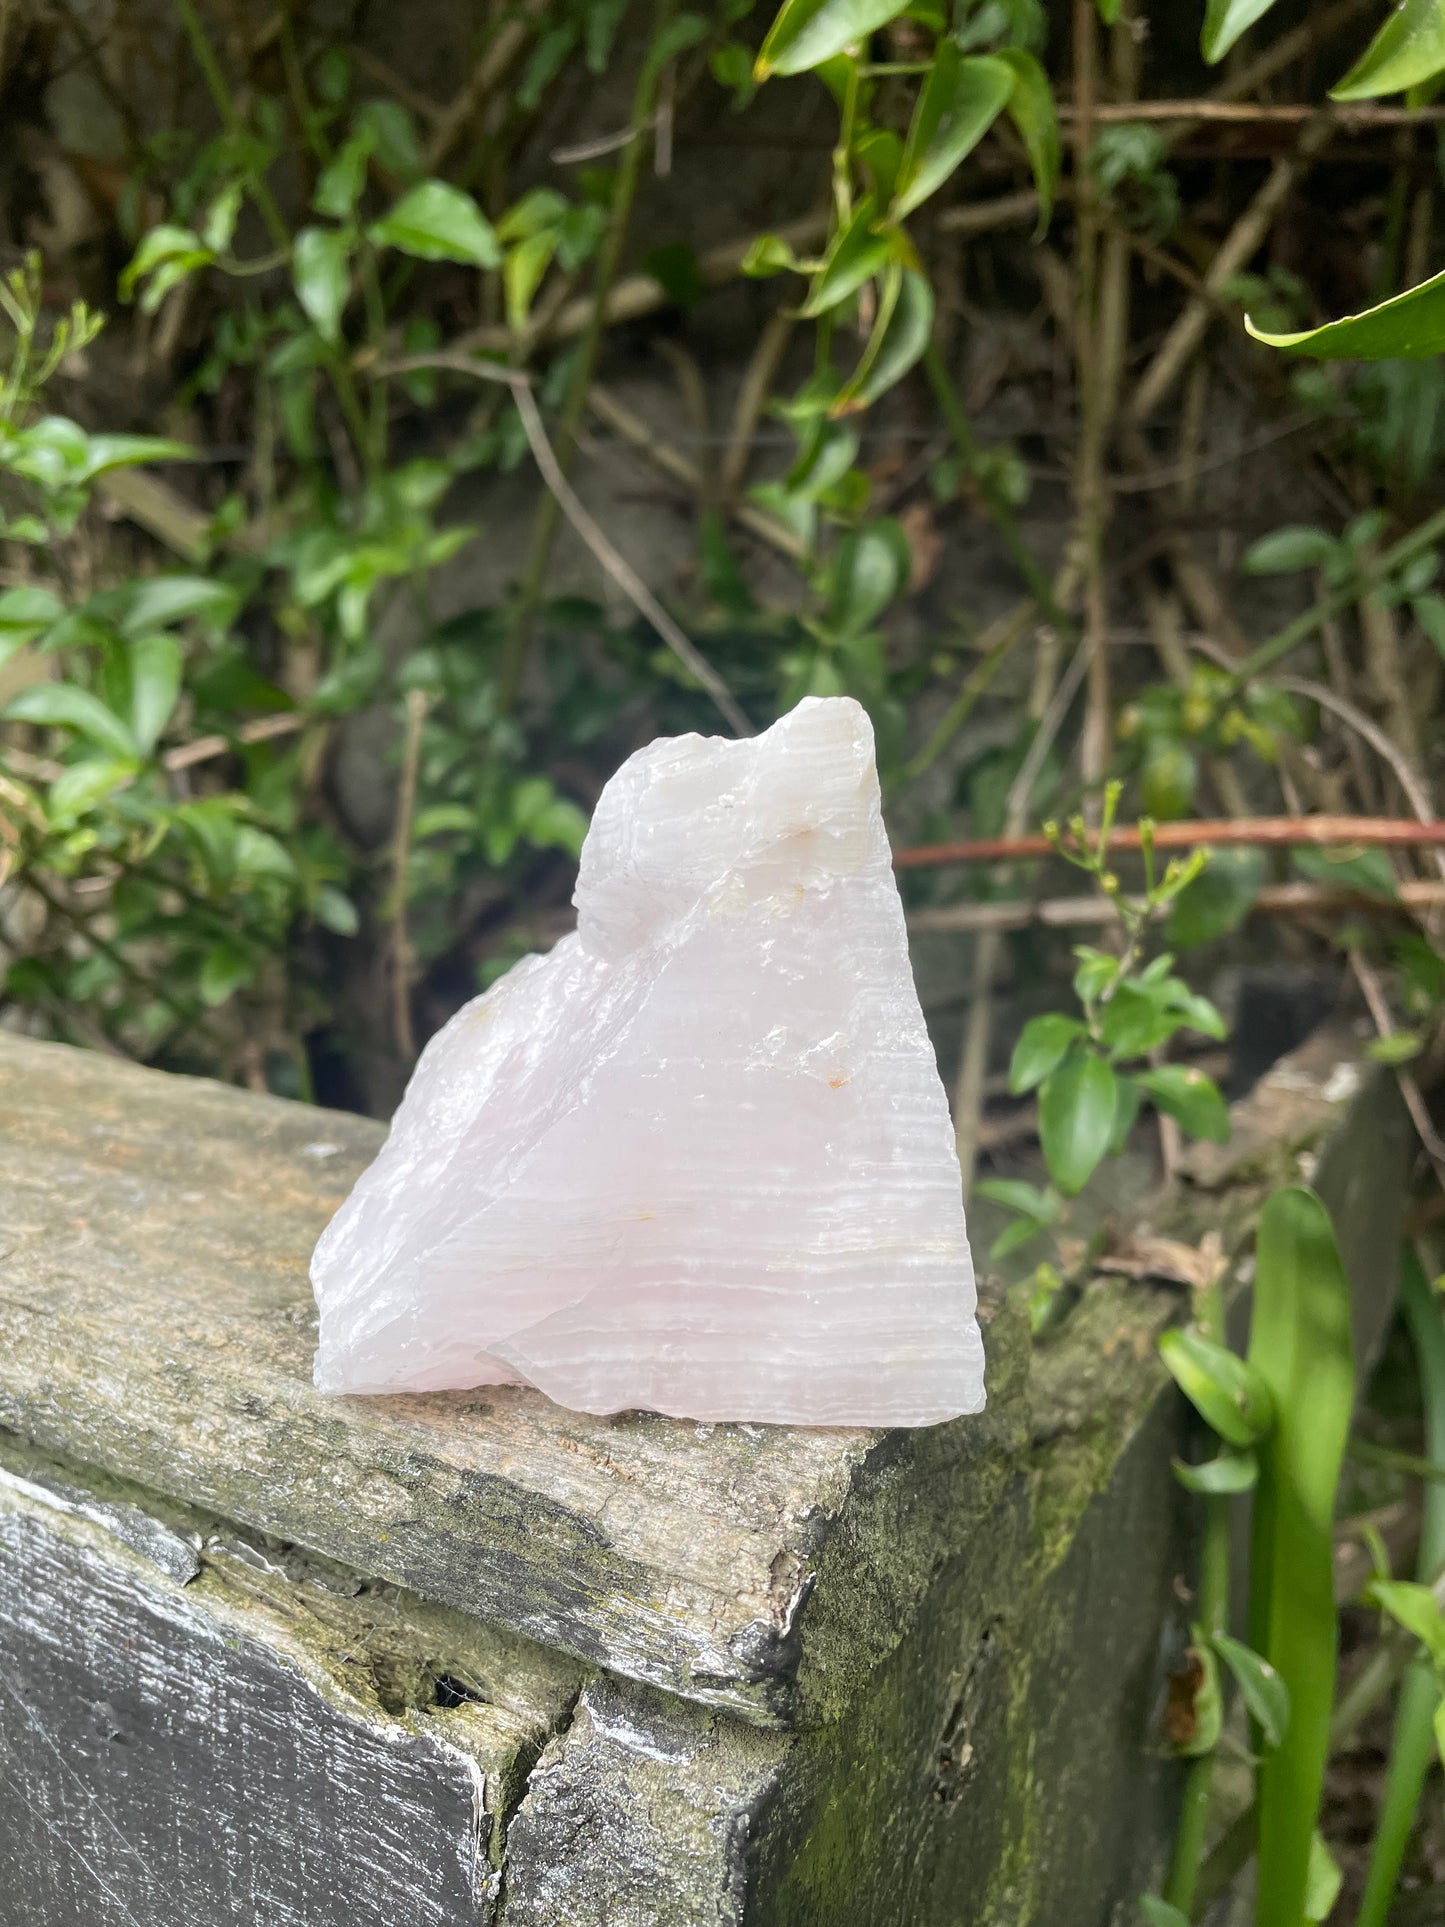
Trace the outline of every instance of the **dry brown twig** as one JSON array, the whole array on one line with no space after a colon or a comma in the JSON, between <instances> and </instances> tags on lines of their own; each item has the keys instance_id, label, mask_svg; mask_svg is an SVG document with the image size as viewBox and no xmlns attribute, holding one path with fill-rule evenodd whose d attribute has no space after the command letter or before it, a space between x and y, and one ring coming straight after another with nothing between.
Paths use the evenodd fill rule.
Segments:
<instances>
[{"instance_id":1,"label":"dry brown twig","mask_svg":"<svg viewBox=\"0 0 1445 1927\"><path fill-rule=\"evenodd\" d=\"M536 464L565 517L607 574L620 588L707 693L737 735L751 735L753 727L719 675L657 601L645 583L620 554L578 498L556 460L528 382L518 378L512 392Z\"/></svg>"},{"instance_id":2,"label":"dry brown twig","mask_svg":"<svg viewBox=\"0 0 1445 1927\"><path fill-rule=\"evenodd\" d=\"M1116 905L1102 895L941 905L913 911L907 925L913 934L976 934L986 931L1008 932L1030 928L1057 929L1106 928L1120 921ZM1445 879L1401 881L1394 899L1373 897L1357 892L1304 881L1262 886L1246 914L1279 918L1327 917L1347 912L1380 916L1419 916L1445 908Z\"/></svg>"}]
</instances>

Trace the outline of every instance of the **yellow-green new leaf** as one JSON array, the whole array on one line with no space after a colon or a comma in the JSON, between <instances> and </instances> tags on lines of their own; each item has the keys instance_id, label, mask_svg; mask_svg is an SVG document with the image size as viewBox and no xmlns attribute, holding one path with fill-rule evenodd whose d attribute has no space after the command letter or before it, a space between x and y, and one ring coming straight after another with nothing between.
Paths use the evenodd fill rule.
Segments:
<instances>
[{"instance_id":1,"label":"yellow-green new leaf","mask_svg":"<svg viewBox=\"0 0 1445 1927\"><path fill-rule=\"evenodd\" d=\"M1016 84L1016 73L1006 60L989 56L966 57L947 40L939 48L917 104L904 149L893 215L903 219L938 189L979 142L1009 101Z\"/></svg>"},{"instance_id":2,"label":"yellow-green new leaf","mask_svg":"<svg viewBox=\"0 0 1445 1927\"><path fill-rule=\"evenodd\" d=\"M1158 1347L1161 1360L1197 1411L1226 1443L1242 1450L1253 1447L1267 1434L1274 1419L1270 1391L1257 1370L1237 1354L1193 1327L1176 1327L1162 1334Z\"/></svg>"},{"instance_id":3,"label":"yellow-green new leaf","mask_svg":"<svg viewBox=\"0 0 1445 1927\"><path fill-rule=\"evenodd\" d=\"M1402 0L1374 37L1362 57L1330 92L1330 98L1340 101L1362 100L1405 91L1426 81L1445 70L1445 7L1440 0Z\"/></svg>"},{"instance_id":4,"label":"yellow-green new leaf","mask_svg":"<svg viewBox=\"0 0 1445 1927\"><path fill-rule=\"evenodd\" d=\"M902 0L785 0L759 51L754 71L759 82L773 75L791 75L809 71L866 37L906 11Z\"/></svg>"},{"instance_id":5,"label":"yellow-green new leaf","mask_svg":"<svg viewBox=\"0 0 1445 1927\"><path fill-rule=\"evenodd\" d=\"M1246 314L1245 325L1250 334L1267 345L1324 360L1422 359L1445 353L1445 272L1376 306L1307 331L1279 334L1260 330Z\"/></svg>"}]
</instances>

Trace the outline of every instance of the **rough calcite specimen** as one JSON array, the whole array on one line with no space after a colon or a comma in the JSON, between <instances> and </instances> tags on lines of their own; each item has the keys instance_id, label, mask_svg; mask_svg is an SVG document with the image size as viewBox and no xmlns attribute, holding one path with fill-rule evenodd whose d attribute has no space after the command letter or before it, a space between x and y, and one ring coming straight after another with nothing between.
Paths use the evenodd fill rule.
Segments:
<instances>
[{"instance_id":1,"label":"rough calcite specimen","mask_svg":"<svg viewBox=\"0 0 1445 1927\"><path fill-rule=\"evenodd\" d=\"M916 995L880 806L870 721L855 701L810 699L754 740L661 738L630 758L602 792L581 859L577 932L520 965L457 1014L424 1051L383 1149L318 1243L311 1271L321 1315L315 1382L325 1392L396 1392L527 1381L563 1405L599 1414L639 1407L696 1419L918 1426L982 1407L983 1357L950 1116Z\"/></svg>"}]
</instances>

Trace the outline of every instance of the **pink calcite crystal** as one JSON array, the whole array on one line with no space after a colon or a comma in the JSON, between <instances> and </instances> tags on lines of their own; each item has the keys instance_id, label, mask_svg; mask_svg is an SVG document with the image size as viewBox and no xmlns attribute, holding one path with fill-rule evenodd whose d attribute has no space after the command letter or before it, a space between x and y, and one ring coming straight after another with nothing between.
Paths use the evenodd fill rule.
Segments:
<instances>
[{"instance_id":1,"label":"pink calcite crystal","mask_svg":"<svg viewBox=\"0 0 1445 1927\"><path fill-rule=\"evenodd\" d=\"M757 739L661 738L627 760L602 793L581 858L577 933L518 965L452 1019L423 1053L384 1147L318 1243L311 1272L321 1316L315 1382L326 1393L383 1393L526 1381L562 1405L599 1414L639 1407L699 1420L921 1426L982 1407L982 1351L951 1120L911 976L902 911L882 821L869 718L852 699L807 700Z\"/></svg>"}]
</instances>

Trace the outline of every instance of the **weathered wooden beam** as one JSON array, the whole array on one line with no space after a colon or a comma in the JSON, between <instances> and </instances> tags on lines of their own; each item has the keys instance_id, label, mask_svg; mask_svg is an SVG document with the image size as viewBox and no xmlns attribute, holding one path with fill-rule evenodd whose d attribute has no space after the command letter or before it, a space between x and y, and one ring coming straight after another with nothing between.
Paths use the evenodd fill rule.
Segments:
<instances>
[{"instance_id":1,"label":"weathered wooden beam","mask_svg":"<svg viewBox=\"0 0 1445 1927\"><path fill-rule=\"evenodd\" d=\"M358 1927L358 1922L454 1927L493 1919L505 1825L546 1736L566 1716L580 1680L556 1659L442 1613L377 1596L348 1575L312 1568L199 1519L162 1519L11 1447L0 1463L0 1915L8 1927L154 1927L235 1920L281 1927Z\"/></svg>"},{"instance_id":2,"label":"weathered wooden beam","mask_svg":"<svg viewBox=\"0 0 1445 1927\"><path fill-rule=\"evenodd\" d=\"M1177 1285L1101 1272L1052 1335L1030 1347L1021 1314L991 1282L982 1293L992 1399L988 1416L905 1436L575 1418L527 1392L330 1402L311 1392L305 1259L316 1231L377 1139L372 1126L60 1050L0 1039L0 1420L18 1434L0 1448L0 1901L5 1927L186 1919L362 1927L500 1920L514 1927L1107 1927L1156 1874L1178 1781L1154 1738L1164 1671L1186 1637L1192 1507L1169 1472L1185 1414L1156 1357L1157 1334L1182 1311ZM1358 1038L1337 1028L1282 1061L1235 1111L1231 1146L1190 1154L1181 1193L1140 1206L1120 1235L1218 1240L1236 1282L1244 1281L1259 1201L1276 1182L1311 1175L1333 1211L1355 1288L1361 1350L1377 1345L1390 1310L1412 1140L1391 1076L1360 1064ZM95 1738L118 1708L132 1744Z\"/></svg>"}]
</instances>

